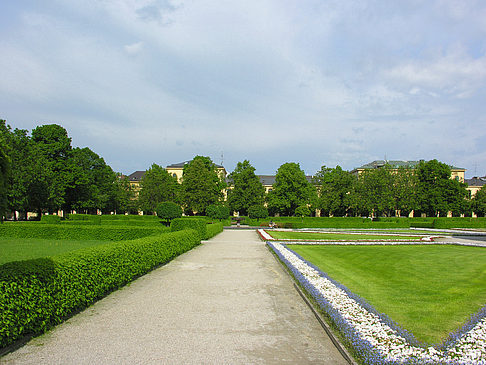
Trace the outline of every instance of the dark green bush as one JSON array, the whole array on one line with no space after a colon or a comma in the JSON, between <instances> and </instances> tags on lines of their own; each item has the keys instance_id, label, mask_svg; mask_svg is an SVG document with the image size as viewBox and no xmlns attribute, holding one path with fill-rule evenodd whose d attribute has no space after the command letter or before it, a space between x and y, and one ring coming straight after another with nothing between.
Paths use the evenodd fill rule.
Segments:
<instances>
[{"instance_id":1,"label":"dark green bush","mask_svg":"<svg viewBox=\"0 0 486 365\"><path fill-rule=\"evenodd\" d=\"M84 308L111 291L124 285L139 276L191 249L200 243L199 236L194 230L183 230L185 231L150 236L130 241L114 242L48 258L7 263L0 266L0 347L6 346L27 334L38 334L61 322L72 313Z\"/></svg>"},{"instance_id":2,"label":"dark green bush","mask_svg":"<svg viewBox=\"0 0 486 365\"><path fill-rule=\"evenodd\" d=\"M57 224L61 222L61 217L57 215L42 215L41 220L42 223L51 224Z\"/></svg>"},{"instance_id":3,"label":"dark green bush","mask_svg":"<svg viewBox=\"0 0 486 365\"><path fill-rule=\"evenodd\" d=\"M173 202L163 202L159 204L158 205L156 210L157 212L157 216L161 219L163 219L169 222L173 219L177 218L181 218L182 214L182 208L177 204Z\"/></svg>"},{"instance_id":4,"label":"dark green bush","mask_svg":"<svg viewBox=\"0 0 486 365\"><path fill-rule=\"evenodd\" d=\"M176 218L171 221L170 228L172 232L178 231L186 229L193 229L197 231L199 236L200 240L204 240L208 238L207 228L207 224L205 219L195 218Z\"/></svg>"},{"instance_id":5,"label":"dark green bush","mask_svg":"<svg viewBox=\"0 0 486 365\"><path fill-rule=\"evenodd\" d=\"M28 238L63 239L113 241L129 240L144 237L163 232L167 232L170 230L160 225L156 227L146 226L137 227L117 226L83 225L45 224L38 222L9 222L4 224L0 225L0 237Z\"/></svg>"},{"instance_id":6,"label":"dark green bush","mask_svg":"<svg viewBox=\"0 0 486 365\"><path fill-rule=\"evenodd\" d=\"M224 205L211 205L207 207L206 212L207 216L213 220L225 220L229 218L230 212L228 207Z\"/></svg>"}]
</instances>

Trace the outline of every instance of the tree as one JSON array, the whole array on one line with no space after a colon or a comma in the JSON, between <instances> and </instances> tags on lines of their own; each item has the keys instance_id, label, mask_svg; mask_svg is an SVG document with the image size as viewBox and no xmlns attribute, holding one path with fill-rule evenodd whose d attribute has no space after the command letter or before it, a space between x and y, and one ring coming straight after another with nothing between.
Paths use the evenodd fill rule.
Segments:
<instances>
[{"instance_id":1,"label":"tree","mask_svg":"<svg viewBox=\"0 0 486 365\"><path fill-rule=\"evenodd\" d=\"M395 181L394 182L394 187L393 191L395 204L395 209L399 215L407 215L413 210L417 209L417 177L415 171L411 169L400 167L394 174Z\"/></svg>"},{"instance_id":2,"label":"tree","mask_svg":"<svg viewBox=\"0 0 486 365\"><path fill-rule=\"evenodd\" d=\"M427 162L421 161L416 169L417 178L418 204L420 210L432 216L446 215L448 211L458 212L465 208L464 200L467 195L467 191L463 182L451 179L451 170L449 166L436 160L432 160Z\"/></svg>"},{"instance_id":3,"label":"tree","mask_svg":"<svg viewBox=\"0 0 486 365\"><path fill-rule=\"evenodd\" d=\"M158 204L156 211L158 217L162 219L166 219L167 225L169 225L171 220L176 218L180 218L182 215L182 211L181 207L177 203L171 202L163 202Z\"/></svg>"},{"instance_id":4,"label":"tree","mask_svg":"<svg viewBox=\"0 0 486 365\"><path fill-rule=\"evenodd\" d=\"M322 166L320 171L314 176L313 181L317 188L318 197L316 208L321 210L321 214L323 213L330 216L345 216L351 207L351 195L354 189L354 185L355 177L348 172L342 170L341 166L336 166L336 168L327 168L326 166Z\"/></svg>"},{"instance_id":5,"label":"tree","mask_svg":"<svg viewBox=\"0 0 486 365\"><path fill-rule=\"evenodd\" d=\"M481 216L486 217L486 185L484 185L475 195L472 200L472 207L474 212L479 216Z\"/></svg>"},{"instance_id":6,"label":"tree","mask_svg":"<svg viewBox=\"0 0 486 365\"><path fill-rule=\"evenodd\" d=\"M276 176L272 191L270 191L267 198L269 210L275 213L279 213L288 216L292 216L298 206L309 204L311 204L316 195L314 187L310 184L305 175L304 171L300 169L300 165L296 163L285 163L278 168Z\"/></svg>"},{"instance_id":7,"label":"tree","mask_svg":"<svg viewBox=\"0 0 486 365\"><path fill-rule=\"evenodd\" d=\"M308 206L306 205L301 205L295 209L295 216L297 216L302 218L302 222L304 217L309 217L311 214L311 212Z\"/></svg>"},{"instance_id":8,"label":"tree","mask_svg":"<svg viewBox=\"0 0 486 365\"><path fill-rule=\"evenodd\" d=\"M394 175L389 165L385 165L384 167L377 169L364 171L358 178L358 191L361 211L366 212L366 214L391 216L394 211L395 203L393 192L394 188Z\"/></svg>"},{"instance_id":9,"label":"tree","mask_svg":"<svg viewBox=\"0 0 486 365\"><path fill-rule=\"evenodd\" d=\"M255 174L255 169L247 159L240 163L239 161L234 171L228 176L231 182L229 191L228 192L228 203L231 211L237 211L241 215L247 215L249 207L255 205L263 205L264 202L265 190L259 179Z\"/></svg>"},{"instance_id":10,"label":"tree","mask_svg":"<svg viewBox=\"0 0 486 365\"><path fill-rule=\"evenodd\" d=\"M207 207L206 211L206 215L212 219L212 220L216 220L216 219L220 220L227 219L229 218L230 212L228 207L224 205L211 205Z\"/></svg>"},{"instance_id":11,"label":"tree","mask_svg":"<svg viewBox=\"0 0 486 365\"><path fill-rule=\"evenodd\" d=\"M116 182L117 176L101 157L87 147L83 148L75 148L70 152L68 160L69 173L70 179L66 191L64 208L67 210L75 210L87 212L99 209L105 212L110 205L110 200L113 193L113 186Z\"/></svg>"},{"instance_id":12,"label":"tree","mask_svg":"<svg viewBox=\"0 0 486 365\"><path fill-rule=\"evenodd\" d=\"M10 173L10 160L6 152L6 143L0 138L0 222L3 223L4 218L7 208L7 201L8 181Z\"/></svg>"},{"instance_id":13,"label":"tree","mask_svg":"<svg viewBox=\"0 0 486 365\"><path fill-rule=\"evenodd\" d=\"M267 208L266 208L262 205L253 205L248 208L248 215L250 219L257 219L258 222L259 220L260 219L264 219L268 217L269 216Z\"/></svg>"},{"instance_id":14,"label":"tree","mask_svg":"<svg viewBox=\"0 0 486 365\"><path fill-rule=\"evenodd\" d=\"M117 173L117 176L112 188L106 209L111 212L120 213L136 213L138 210L138 203L136 199L136 194L129 181L127 177Z\"/></svg>"},{"instance_id":15,"label":"tree","mask_svg":"<svg viewBox=\"0 0 486 365\"><path fill-rule=\"evenodd\" d=\"M69 182L72 178L67 162L71 151L71 139L64 128L55 124L38 126L32 131L33 153L36 157L34 164L34 178L29 186L30 198L30 202L33 209L40 213L44 211L54 212L60 209L65 202L65 192Z\"/></svg>"},{"instance_id":16,"label":"tree","mask_svg":"<svg viewBox=\"0 0 486 365\"><path fill-rule=\"evenodd\" d=\"M185 165L183 170L182 193L182 200L188 213L204 215L208 206L222 202L224 198L223 189L227 186L222 177L220 177L217 171L216 166L209 157L196 156L192 161Z\"/></svg>"},{"instance_id":17,"label":"tree","mask_svg":"<svg viewBox=\"0 0 486 365\"><path fill-rule=\"evenodd\" d=\"M172 177L164 168L154 163L149 170L147 170L140 183L139 204L142 211L151 213L155 212L158 204L165 201L177 201L178 197L179 185L174 177Z\"/></svg>"}]
</instances>

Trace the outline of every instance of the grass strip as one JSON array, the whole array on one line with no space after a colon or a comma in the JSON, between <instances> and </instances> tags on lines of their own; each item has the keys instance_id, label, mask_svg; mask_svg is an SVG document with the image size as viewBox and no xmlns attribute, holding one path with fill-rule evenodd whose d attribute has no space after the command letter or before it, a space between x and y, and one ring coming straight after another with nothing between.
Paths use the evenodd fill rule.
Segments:
<instances>
[{"instance_id":1,"label":"grass strip","mask_svg":"<svg viewBox=\"0 0 486 365\"><path fill-rule=\"evenodd\" d=\"M384 313L405 329L413 333L418 340L430 343L439 343L446 339L449 333L458 329L476 312L486 304L486 249L479 247L432 245L362 246L320 246L288 245L288 247L366 300L380 312Z\"/></svg>"},{"instance_id":2,"label":"grass strip","mask_svg":"<svg viewBox=\"0 0 486 365\"><path fill-rule=\"evenodd\" d=\"M339 233L298 232L292 231L273 231L269 230L268 233L276 239L311 240L346 241L369 240L369 241L382 240L405 240L416 241L420 240L420 236L411 236L375 234L361 234Z\"/></svg>"}]
</instances>

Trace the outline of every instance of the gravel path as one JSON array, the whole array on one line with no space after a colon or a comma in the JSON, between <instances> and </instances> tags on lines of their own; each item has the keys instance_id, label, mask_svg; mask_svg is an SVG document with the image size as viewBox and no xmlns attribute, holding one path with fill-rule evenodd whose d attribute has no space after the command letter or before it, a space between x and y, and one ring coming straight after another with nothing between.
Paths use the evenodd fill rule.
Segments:
<instances>
[{"instance_id":1,"label":"gravel path","mask_svg":"<svg viewBox=\"0 0 486 365\"><path fill-rule=\"evenodd\" d=\"M0 359L0 364L225 364L248 363L267 364L298 363L347 364L294 288L290 279L254 231L228 230L118 291L113 293L44 335L34 339L18 350Z\"/></svg>"}]
</instances>

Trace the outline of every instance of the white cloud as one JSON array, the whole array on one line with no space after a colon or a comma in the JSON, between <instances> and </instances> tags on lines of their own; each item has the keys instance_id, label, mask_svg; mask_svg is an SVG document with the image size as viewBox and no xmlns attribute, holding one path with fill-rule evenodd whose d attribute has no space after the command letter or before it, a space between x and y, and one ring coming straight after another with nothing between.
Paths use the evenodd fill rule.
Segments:
<instances>
[{"instance_id":1,"label":"white cloud","mask_svg":"<svg viewBox=\"0 0 486 365\"><path fill-rule=\"evenodd\" d=\"M137 42L135 43L129 44L124 46L124 48L125 52L131 55L133 55L137 54L141 52L143 48L143 42Z\"/></svg>"}]
</instances>

